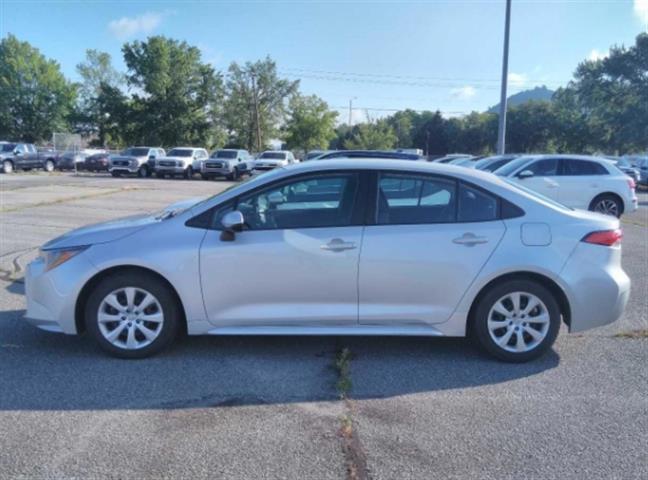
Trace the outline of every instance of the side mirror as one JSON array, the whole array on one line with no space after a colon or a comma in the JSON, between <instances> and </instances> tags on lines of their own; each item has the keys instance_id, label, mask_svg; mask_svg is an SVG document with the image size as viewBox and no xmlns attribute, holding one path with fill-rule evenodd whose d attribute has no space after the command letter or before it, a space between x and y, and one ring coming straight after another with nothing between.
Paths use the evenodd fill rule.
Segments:
<instances>
[{"instance_id":1,"label":"side mirror","mask_svg":"<svg viewBox=\"0 0 648 480\"><path fill-rule=\"evenodd\" d=\"M243 230L245 221L243 214L239 211L235 210L227 213L221 220L221 223L224 229L221 234L220 239L223 241L233 241L235 238L235 233Z\"/></svg>"},{"instance_id":2,"label":"side mirror","mask_svg":"<svg viewBox=\"0 0 648 480\"><path fill-rule=\"evenodd\" d=\"M21 156L22 154L23 153L19 150L17 149L13 151L13 154L16 156Z\"/></svg>"},{"instance_id":3,"label":"side mirror","mask_svg":"<svg viewBox=\"0 0 648 480\"><path fill-rule=\"evenodd\" d=\"M518 174L518 178L523 179L530 178L534 176L534 173L530 170L524 170Z\"/></svg>"}]
</instances>

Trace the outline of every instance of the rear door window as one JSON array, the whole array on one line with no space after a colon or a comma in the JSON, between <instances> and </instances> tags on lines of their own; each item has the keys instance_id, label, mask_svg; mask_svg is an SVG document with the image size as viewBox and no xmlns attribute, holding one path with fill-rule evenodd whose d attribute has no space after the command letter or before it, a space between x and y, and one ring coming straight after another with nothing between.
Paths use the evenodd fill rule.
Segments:
<instances>
[{"instance_id":1,"label":"rear door window","mask_svg":"<svg viewBox=\"0 0 648 480\"><path fill-rule=\"evenodd\" d=\"M562 175L569 176L601 175L609 174L605 167L596 162L584 160L568 159L562 159Z\"/></svg>"}]
</instances>

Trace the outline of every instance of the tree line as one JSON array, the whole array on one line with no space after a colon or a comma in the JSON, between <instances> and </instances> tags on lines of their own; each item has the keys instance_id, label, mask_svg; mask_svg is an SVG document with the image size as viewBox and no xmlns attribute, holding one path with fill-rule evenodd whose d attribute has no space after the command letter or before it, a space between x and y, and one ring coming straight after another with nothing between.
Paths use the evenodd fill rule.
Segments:
<instances>
[{"instance_id":1,"label":"tree line","mask_svg":"<svg viewBox=\"0 0 648 480\"><path fill-rule=\"evenodd\" d=\"M299 89L299 82L280 78L274 61L270 58L242 64L233 62L225 72L216 71L212 65L203 61L199 49L184 42L160 36L123 44L122 51L126 72L116 71L109 54L90 49L77 68L80 82L71 82L64 77L57 62L43 56L36 48L10 34L0 41L0 138L36 142L49 142L53 132L70 131L80 133L96 145L118 147L134 144L171 146L178 145L200 145L212 148L227 146L259 151L267 147L271 139L282 139L288 148L304 151L315 149L366 149L419 148L431 155L458 152L490 154L496 145L498 117L496 113L474 112L462 117L444 118L439 111L399 111L387 117L354 125L342 124L336 127L337 116L320 97L303 95ZM648 150L648 34L639 34L631 47L612 47L606 59L581 61L568 85L558 90L551 101L532 101L509 108L507 120L507 152L593 152L624 153Z\"/></svg>"}]
</instances>

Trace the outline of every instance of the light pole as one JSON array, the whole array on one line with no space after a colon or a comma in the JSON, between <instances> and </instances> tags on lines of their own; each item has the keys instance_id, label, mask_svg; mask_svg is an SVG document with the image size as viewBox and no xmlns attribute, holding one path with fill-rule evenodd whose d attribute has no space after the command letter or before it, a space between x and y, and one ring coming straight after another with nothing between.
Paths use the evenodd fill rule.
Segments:
<instances>
[{"instance_id":1,"label":"light pole","mask_svg":"<svg viewBox=\"0 0 648 480\"><path fill-rule=\"evenodd\" d=\"M502 71L501 90L501 94L499 114L499 125L498 132L497 153L502 156L505 152L506 121L507 101L508 60L509 52L510 16L511 12L511 0L506 0L506 9L505 26L504 45Z\"/></svg>"}]
</instances>

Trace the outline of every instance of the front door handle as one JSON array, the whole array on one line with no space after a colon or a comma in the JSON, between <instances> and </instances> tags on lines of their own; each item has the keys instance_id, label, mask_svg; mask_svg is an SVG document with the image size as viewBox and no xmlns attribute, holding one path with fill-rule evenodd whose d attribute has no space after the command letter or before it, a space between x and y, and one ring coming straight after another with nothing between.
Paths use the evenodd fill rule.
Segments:
<instances>
[{"instance_id":1,"label":"front door handle","mask_svg":"<svg viewBox=\"0 0 648 480\"><path fill-rule=\"evenodd\" d=\"M483 244L488 242L488 238L484 237L477 236L472 233L465 233L463 236L453 239L453 243L471 247L478 244Z\"/></svg>"},{"instance_id":2,"label":"front door handle","mask_svg":"<svg viewBox=\"0 0 648 480\"><path fill-rule=\"evenodd\" d=\"M334 238L328 244L321 245L320 249L336 252L347 250L355 249L356 247L355 242L346 242L339 238Z\"/></svg>"}]
</instances>

